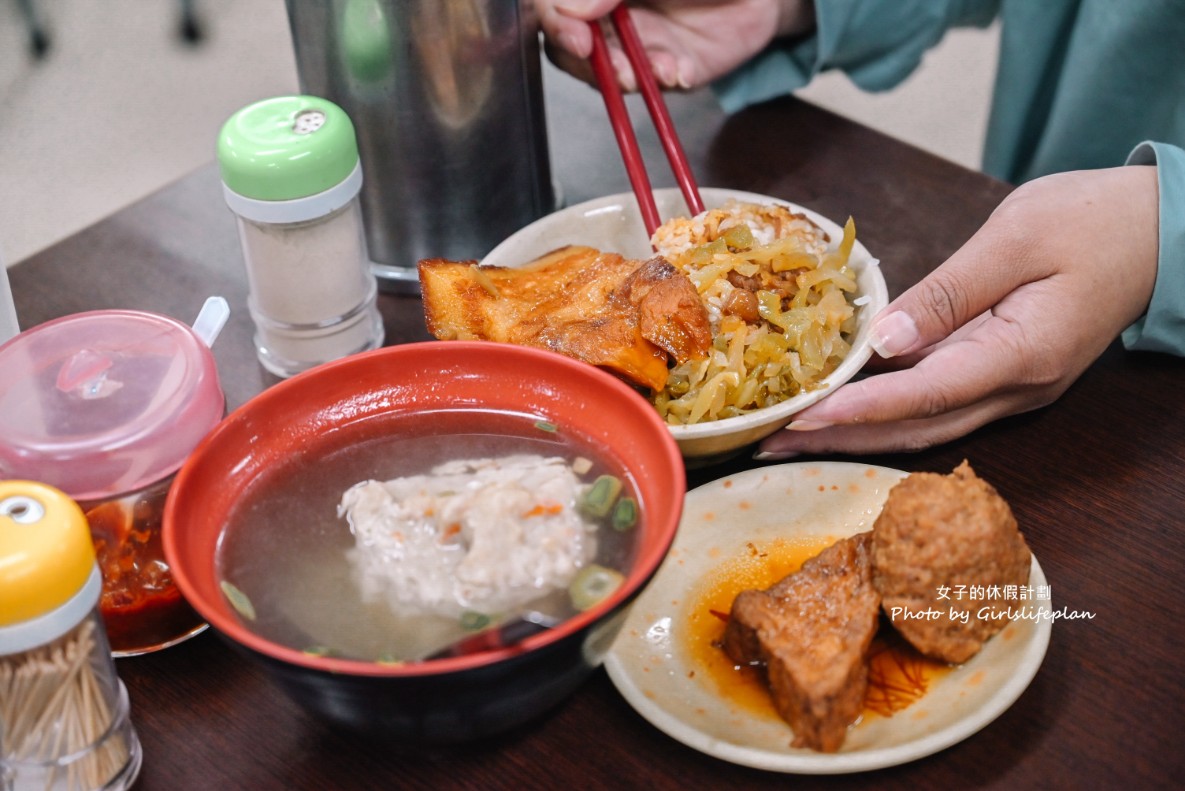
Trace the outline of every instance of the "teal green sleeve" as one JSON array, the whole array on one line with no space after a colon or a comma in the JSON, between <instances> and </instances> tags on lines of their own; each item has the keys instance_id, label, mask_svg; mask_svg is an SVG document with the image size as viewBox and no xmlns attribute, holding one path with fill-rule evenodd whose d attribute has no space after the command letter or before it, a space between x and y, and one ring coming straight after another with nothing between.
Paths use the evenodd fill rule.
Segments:
<instances>
[{"instance_id":1,"label":"teal green sleeve","mask_svg":"<svg viewBox=\"0 0 1185 791\"><path fill-rule=\"evenodd\" d=\"M737 71L717 81L713 87L722 106L728 112L793 91L806 85L815 74L828 69L841 69L861 88L872 91L887 90L905 79L920 63L925 52L939 42L949 27L989 24L999 9L1000 0L815 0L816 33L806 39L777 42Z\"/></svg>"},{"instance_id":2,"label":"teal green sleeve","mask_svg":"<svg viewBox=\"0 0 1185 791\"><path fill-rule=\"evenodd\" d=\"M1146 142L1139 145L1127 159L1129 165L1157 165L1159 192L1159 247L1157 277L1147 313L1121 335L1127 349L1165 352L1185 357L1185 150L1168 144Z\"/></svg>"}]
</instances>

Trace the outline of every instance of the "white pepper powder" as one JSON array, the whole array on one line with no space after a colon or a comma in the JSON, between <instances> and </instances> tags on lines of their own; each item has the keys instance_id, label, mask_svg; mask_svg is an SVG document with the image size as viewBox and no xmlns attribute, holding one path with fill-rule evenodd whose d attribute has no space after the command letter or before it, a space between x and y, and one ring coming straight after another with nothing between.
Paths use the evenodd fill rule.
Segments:
<instances>
[{"instance_id":1,"label":"white pepper powder","mask_svg":"<svg viewBox=\"0 0 1185 791\"><path fill-rule=\"evenodd\" d=\"M238 216L238 223L250 290L249 309L256 324L258 344L281 368L303 368L377 346L382 342L382 324L375 305L377 289L374 275L370 272L359 203L356 198L331 214L309 221L283 224L261 223Z\"/></svg>"}]
</instances>

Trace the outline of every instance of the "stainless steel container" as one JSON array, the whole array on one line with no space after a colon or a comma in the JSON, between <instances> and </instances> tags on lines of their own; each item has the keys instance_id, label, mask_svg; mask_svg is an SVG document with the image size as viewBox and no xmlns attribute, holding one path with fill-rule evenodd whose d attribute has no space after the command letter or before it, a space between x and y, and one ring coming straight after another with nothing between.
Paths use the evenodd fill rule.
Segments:
<instances>
[{"instance_id":1,"label":"stainless steel container","mask_svg":"<svg viewBox=\"0 0 1185 791\"><path fill-rule=\"evenodd\" d=\"M365 178L361 198L370 256L382 290L407 292L419 289L415 266L421 258L479 259L505 237L555 208L547 141L538 32L532 0L286 0L302 92L324 97L340 105L354 122Z\"/></svg>"}]
</instances>

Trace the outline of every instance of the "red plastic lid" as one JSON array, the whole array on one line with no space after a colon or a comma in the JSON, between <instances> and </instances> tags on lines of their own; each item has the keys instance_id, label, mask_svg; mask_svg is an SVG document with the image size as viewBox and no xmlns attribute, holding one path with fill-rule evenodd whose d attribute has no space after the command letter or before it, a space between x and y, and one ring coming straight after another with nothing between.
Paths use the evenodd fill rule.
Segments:
<instances>
[{"instance_id":1,"label":"red plastic lid","mask_svg":"<svg viewBox=\"0 0 1185 791\"><path fill-rule=\"evenodd\" d=\"M193 448L222 419L225 403L212 353L188 325L168 317L144 312L112 310L76 314L47 322L20 334L0 347L0 478L21 478L51 484L77 500L99 499L138 490L177 471Z\"/></svg>"}]
</instances>

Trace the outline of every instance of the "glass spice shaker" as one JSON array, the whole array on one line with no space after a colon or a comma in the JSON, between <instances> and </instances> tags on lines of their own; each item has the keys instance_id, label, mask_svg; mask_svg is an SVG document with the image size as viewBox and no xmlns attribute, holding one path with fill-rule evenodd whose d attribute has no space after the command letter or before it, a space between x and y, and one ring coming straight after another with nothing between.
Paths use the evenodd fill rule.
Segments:
<instances>
[{"instance_id":1,"label":"glass spice shaker","mask_svg":"<svg viewBox=\"0 0 1185 791\"><path fill-rule=\"evenodd\" d=\"M255 341L257 356L267 371L286 378L319 364L382 345L383 323L376 306L377 282L369 261L359 197L363 177L353 125L344 111L328 100L309 96L285 96L261 101L237 111L224 125L218 138L217 151L226 202L236 216L249 287L249 310L256 328Z\"/></svg>"},{"instance_id":2,"label":"glass spice shaker","mask_svg":"<svg viewBox=\"0 0 1185 791\"><path fill-rule=\"evenodd\" d=\"M86 520L79 506L59 490L41 483L17 480L0 481L0 787L8 791L89 791L96 788L117 791L131 787L140 772L143 752L131 721L127 690L117 675L98 608L101 580Z\"/></svg>"},{"instance_id":3,"label":"glass spice shaker","mask_svg":"<svg viewBox=\"0 0 1185 791\"><path fill-rule=\"evenodd\" d=\"M60 489L81 506L88 521L103 580L100 610L114 655L128 656L161 649L201 632L207 626L177 589L163 552L161 532L164 505L173 477L195 446L221 421L226 407L212 350L193 328L171 317L140 311L108 310L72 314L29 329L0 346L0 478L37 480Z\"/></svg>"}]
</instances>

